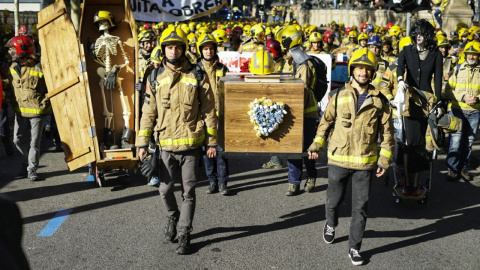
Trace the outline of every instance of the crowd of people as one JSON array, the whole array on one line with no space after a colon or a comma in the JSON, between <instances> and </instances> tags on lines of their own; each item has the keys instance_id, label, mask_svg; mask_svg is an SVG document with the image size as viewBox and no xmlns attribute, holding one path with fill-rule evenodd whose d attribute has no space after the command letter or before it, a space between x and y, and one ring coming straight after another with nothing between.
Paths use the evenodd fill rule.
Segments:
<instances>
[{"instance_id":1,"label":"crowd of people","mask_svg":"<svg viewBox=\"0 0 480 270\"><path fill-rule=\"evenodd\" d=\"M195 209L195 189L199 174L199 162L203 161L209 184L206 193L228 195L229 164L217 142L220 79L228 74L228 67L221 63L218 53L224 51L251 52L271 64L270 72L290 74L304 82L304 101L303 144L308 156L302 159L288 159L288 196L299 195L304 164L306 169L305 191L310 192L315 186L317 175L315 160L328 141L327 157L329 166L325 224L323 234L326 244L334 241L339 207L344 197L348 181L352 182L352 215L348 247L348 254L354 266L364 264L359 252L366 224L370 184L374 176L382 177L393 163L398 187L402 187L404 196L419 196L422 184L419 180L419 173L426 170L430 153L435 150L447 152L448 181L473 180L467 170L480 115L480 63L480 28L460 23L448 34L424 19L414 22L410 35L406 35L406 27L389 23L383 27L366 22L358 26L347 26L333 21L323 28L308 24L300 25L296 21L264 23L243 20L239 21L195 21L171 23L139 24L138 31L140 82L133 87L142 93L140 129L136 132L136 145L141 160L153 155L158 158L158 170L151 169L151 162L143 162L149 185L158 187L167 217L164 232L165 239L172 241L178 238L177 254L191 253L190 237ZM13 154L9 133L7 106L12 106L15 112L13 143L24 158L22 173L34 181L39 179L37 173L41 137L46 117L51 112L47 97L35 32L28 33L26 27L16 36L4 36L7 68L2 69L5 97L2 108L0 135L7 154ZM312 59L314 54L331 54L333 69L337 54L347 55L349 82L329 93L329 102L324 112L318 108L318 63ZM182 204L178 207L173 188L176 181L182 182ZM277 156L261 166L266 169L280 168L284 165ZM98 20L111 21L110 12L97 13Z\"/></svg>"}]
</instances>

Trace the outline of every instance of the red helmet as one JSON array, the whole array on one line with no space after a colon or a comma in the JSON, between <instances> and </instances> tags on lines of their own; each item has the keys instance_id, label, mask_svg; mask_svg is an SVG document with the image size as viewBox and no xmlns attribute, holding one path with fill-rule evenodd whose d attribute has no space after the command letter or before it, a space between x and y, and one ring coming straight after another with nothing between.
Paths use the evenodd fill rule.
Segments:
<instances>
[{"instance_id":1,"label":"red helmet","mask_svg":"<svg viewBox=\"0 0 480 270\"><path fill-rule=\"evenodd\" d=\"M327 42L329 36L330 37L332 35L332 31L330 30L326 30L328 31L325 31L323 35L324 35L324 42Z\"/></svg>"},{"instance_id":2,"label":"red helmet","mask_svg":"<svg viewBox=\"0 0 480 270\"><path fill-rule=\"evenodd\" d=\"M266 46L268 50L272 53L274 58L279 57L281 53L281 46L280 42L272 38L273 39L269 39L266 43Z\"/></svg>"},{"instance_id":3,"label":"red helmet","mask_svg":"<svg viewBox=\"0 0 480 270\"><path fill-rule=\"evenodd\" d=\"M144 30L148 30L151 29L150 24L146 23L143 24Z\"/></svg>"},{"instance_id":4,"label":"red helmet","mask_svg":"<svg viewBox=\"0 0 480 270\"><path fill-rule=\"evenodd\" d=\"M348 35L350 33L351 29L351 27L346 27L345 30L345 34Z\"/></svg>"},{"instance_id":5,"label":"red helmet","mask_svg":"<svg viewBox=\"0 0 480 270\"><path fill-rule=\"evenodd\" d=\"M26 36L16 36L14 37L8 41L7 46L12 47L16 49L16 55L21 58L25 57L29 55L35 55L34 49L34 45L33 41L30 37Z\"/></svg>"},{"instance_id":6,"label":"red helmet","mask_svg":"<svg viewBox=\"0 0 480 270\"><path fill-rule=\"evenodd\" d=\"M239 34L237 33L243 34L243 28L239 26L238 26L234 28L233 31L234 34Z\"/></svg>"},{"instance_id":7,"label":"red helmet","mask_svg":"<svg viewBox=\"0 0 480 270\"><path fill-rule=\"evenodd\" d=\"M386 26L386 31L387 31L395 24L391 23L388 23Z\"/></svg>"},{"instance_id":8,"label":"red helmet","mask_svg":"<svg viewBox=\"0 0 480 270\"><path fill-rule=\"evenodd\" d=\"M19 28L18 33L20 35L27 35L27 27L24 25L23 25Z\"/></svg>"},{"instance_id":9,"label":"red helmet","mask_svg":"<svg viewBox=\"0 0 480 270\"><path fill-rule=\"evenodd\" d=\"M362 23L360 27L360 31L361 31L365 28L367 27L368 23L364 22L366 23Z\"/></svg>"}]
</instances>

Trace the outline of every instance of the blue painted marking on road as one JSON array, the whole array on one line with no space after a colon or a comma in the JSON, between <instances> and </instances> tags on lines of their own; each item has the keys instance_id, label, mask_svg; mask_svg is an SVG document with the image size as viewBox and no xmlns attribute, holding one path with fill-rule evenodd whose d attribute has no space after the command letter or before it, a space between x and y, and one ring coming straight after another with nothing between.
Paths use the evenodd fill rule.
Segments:
<instances>
[{"instance_id":1,"label":"blue painted marking on road","mask_svg":"<svg viewBox=\"0 0 480 270\"><path fill-rule=\"evenodd\" d=\"M94 175L89 175L86 179L85 181L88 182L94 182L95 180L95 179Z\"/></svg>"},{"instance_id":2,"label":"blue painted marking on road","mask_svg":"<svg viewBox=\"0 0 480 270\"><path fill-rule=\"evenodd\" d=\"M56 214L48 223L37 236L42 237L48 237L53 235L59 228L73 210L71 209L63 209L59 211Z\"/></svg>"}]
</instances>

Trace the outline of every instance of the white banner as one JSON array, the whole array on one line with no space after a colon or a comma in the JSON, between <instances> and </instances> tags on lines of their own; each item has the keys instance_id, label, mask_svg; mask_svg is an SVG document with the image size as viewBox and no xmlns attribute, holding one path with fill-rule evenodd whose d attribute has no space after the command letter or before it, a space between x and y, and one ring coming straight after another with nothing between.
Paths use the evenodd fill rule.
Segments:
<instances>
[{"instance_id":1,"label":"white banner","mask_svg":"<svg viewBox=\"0 0 480 270\"><path fill-rule=\"evenodd\" d=\"M149 22L172 22L183 21L197 18L214 13L223 7L227 6L227 0L129 0L131 5L135 20Z\"/></svg>"}]
</instances>

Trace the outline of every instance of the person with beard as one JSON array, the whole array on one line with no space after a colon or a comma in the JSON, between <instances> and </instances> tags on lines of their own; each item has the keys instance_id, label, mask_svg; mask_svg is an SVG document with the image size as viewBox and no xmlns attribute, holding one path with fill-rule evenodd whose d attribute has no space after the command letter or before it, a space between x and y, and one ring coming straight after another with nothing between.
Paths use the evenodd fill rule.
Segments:
<instances>
[{"instance_id":1,"label":"person with beard","mask_svg":"<svg viewBox=\"0 0 480 270\"><path fill-rule=\"evenodd\" d=\"M393 130L391 111L388 101L383 94L371 84L377 65L375 55L365 47L354 52L348 66L348 72L352 79L341 88L330 92L330 100L321 119L314 141L308 149L308 159L316 160L328 139L328 181L327 196L325 205L326 213L326 222L323 229L323 240L329 244L335 240L335 228L338 224L339 210L346 193L348 181L352 181L352 208L348 248L348 253L353 265L363 265L363 259L359 252L361 246L367 219L367 211L371 182L374 175L378 178L385 174L392 161L392 152L394 147ZM378 134L381 140L379 157L377 155Z\"/></svg>"},{"instance_id":2,"label":"person with beard","mask_svg":"<svg viewBox=\"0 0 480 270\"><path fill-rule=\"evenodd\" d=\"M197 47L201 55L201 61L199 61L197 65L206 73L215 97L215 109L218 115L219 107L219 102L220 94L219 89L220 83L220 79L225 76L229 70L224 64L220 63L217 53L218 44L213 35L207 34L203 34L199 39ZM204 154L203 158L206 172L209 182L209 186L206 191L207 194L212 194L218 192L223 195L228 195L227 181L229 177L228 160L224 155L217 155L217 157L208 157ZM218 146L217 146L217 152L224 150ZM224 30L215 30L219 32Z\"/></svg>"},{"instance_id":3,"label":"person with beard","mask_svg":"<svg viewBox=\"0 0 480 270\"><path fill-rule=\"evenodd\" d=\"M472 181L473 177L468 172L469 159L471 155L473 142L479 125L480 111L480 74L478 71L480 67L479 61L480 55L480 43L473 41L467 44L464 49L465 61L449 79L445 90L447 97L451 99L452 107L450 114L462 119L462 130L458 132L450 134L450 143L446 160L448 168L447 176L447 180L451 181L455 181L461 178L467 181Z\"/></svg>"},{"instance_id":4,"label":"person with beard","mask_svg":"<svg viewBox=\"0 0 480 270\"><path fill-rule=\"evenodd\" d=\"M317 104L313 91L315 88L315 78L316 74L313 72L314 66L308 55L302 49L302 33L293 26L287 26L276 34L276 38L281 43L282 49L286 51L286 54L292 57L294 69L294 77L302 80L305 86L304 97L304 106L303 141L304 150L312 143L319 115ZM287 159L288 173L288 189L285 195L289 196L298 195L300 192L300 185L302 174L303 164L305 164L307 175L307 180L304 187L306 192L310 192L314 188L318 171L315 167L315 160L310 160L306 158L300 159Z\"/></svg>"},{"instance_id":5,"label":"person with beard","mask_svg":"<svg viewBox=\"0 0 480 270\"><path fill-rule=\"evenodd\" d=\"M207 77L200 68L190 63L186 57L187 38L180 28L171 27L166 29L161 36L160 43L163 59L153 86L148 80L136 144L139 149L139 157L142 161L147 153L147 148L151 135L155 132L159 148L159 173L161 177L159 191L167 216L167 220L164 231L164 236L167 241L174 241L177 234L177 224L178 226L178 246L176 250L176 254L189 254L191 250L190 237L195 209L196 201L195 189L199 171L199 164L202 154L202 146L206 146L206 156L213 159L217 153L217 118L215 112L215 97ZM179 210L174 193L174 182L180 180L182 185L182 204Z\"/></svg>"},{"instance_id":6,"label":"person with beard","mask_svg":"<svg viewBox=\"0 0 480 270\"><path fill-rule=\"evenodd\" d=\"M421 171L429 169L429 165L426 148L427 114L431 110L431 105L424 101L419 103L413 100L422 100L427 95L435 95L436 99L440 102L443 77L443 60L442 55L438 49L435 39L435 28L426 20L422 19L415 22L412 27L411 36L413 44L404 48L400 53L398 58L397 79L398 83L397 90L397 94L393 102L402 115L403 125L404 129L402 141L406 182L403 194L407 196L420 196L419 175ZM434 77L434 86L435 92L432 88L432 77ZM404 105L405 111L401 112ZM406 78L402 75L406 73Z\"/></svg>"}]
</instances>

